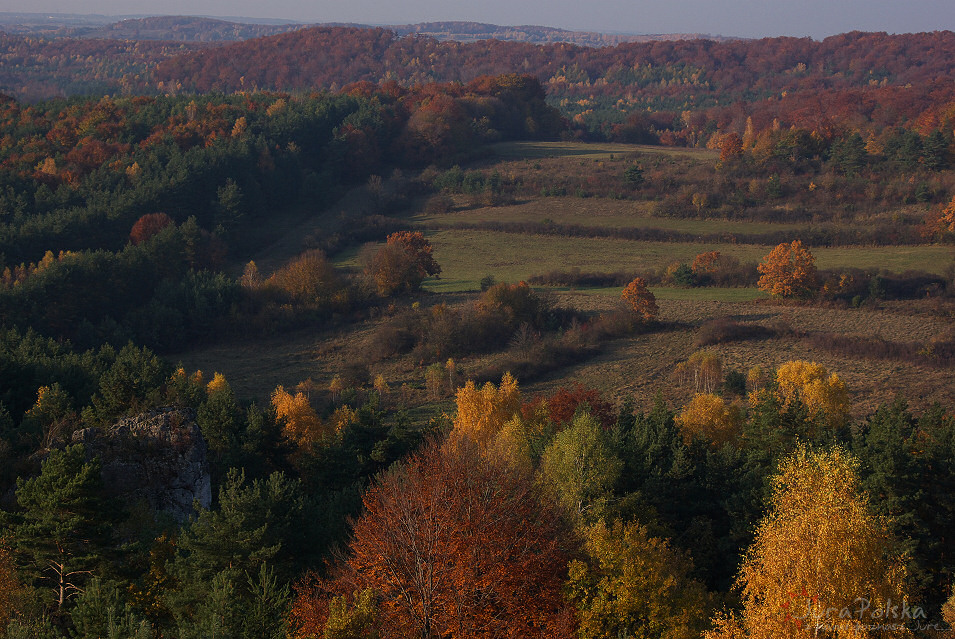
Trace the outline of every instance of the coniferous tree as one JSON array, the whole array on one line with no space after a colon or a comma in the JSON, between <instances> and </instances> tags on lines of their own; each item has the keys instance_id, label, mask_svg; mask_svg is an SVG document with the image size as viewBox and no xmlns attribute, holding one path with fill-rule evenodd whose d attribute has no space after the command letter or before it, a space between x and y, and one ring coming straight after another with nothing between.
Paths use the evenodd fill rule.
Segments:
<instances>
[{"instance_id":1,"label":"coniferous tree","mask_svg":"<svg viewBox=\"0 0 955 639\"><path fill-rule=\"evenodd\" d=\"M16 492L18 511L7 515L10 537L24 572L38 584L52 586L54 609L61 610L72 596L82 591L82 586L92 575L104 573L107 553L110 549L112 525L117 519L104 497L98 460L86 461L84 446L78 444L62 450L52 450L42 465L39 477L18 480Z\"/></svg>"}]
</instances>

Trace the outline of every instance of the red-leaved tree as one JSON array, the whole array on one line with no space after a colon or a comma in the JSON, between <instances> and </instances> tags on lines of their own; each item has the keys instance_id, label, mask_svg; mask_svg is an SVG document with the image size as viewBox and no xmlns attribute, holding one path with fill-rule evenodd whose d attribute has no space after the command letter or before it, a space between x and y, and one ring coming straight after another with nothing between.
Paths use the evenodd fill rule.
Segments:
<instances>
[{"instance_id":1,"label":"red-leaved tree","mask_svg":"<svg viewBox=\"0 0 955 639\"><path fill-rule=\"evenodd\" d=\"M173 223L172 218L165 213L152 213L143 215L133 226L130 233L130 242L134 245L141 244L157 234L165 228Z\"/></svg>"}]
</instances>

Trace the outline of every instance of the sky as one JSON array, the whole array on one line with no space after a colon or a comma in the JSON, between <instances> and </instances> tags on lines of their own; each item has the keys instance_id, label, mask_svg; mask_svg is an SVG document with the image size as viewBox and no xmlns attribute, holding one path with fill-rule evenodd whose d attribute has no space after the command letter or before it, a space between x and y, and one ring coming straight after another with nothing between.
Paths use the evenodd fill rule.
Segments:
<instances>
[{"instance_id":1,"label":"sky","mask_svg":"<svg viewBox=\"0 0 955 639\"><path fill-rule=\"evenodd\" d=\"M746 37L788 36L820 38L853 30L898 33L955 29L955 0L717 0L402 0L387 2L379 0L0 0L0 12L95 13L114 15L185 15L240 16L307 22L353 22L369 24L394 24L454 20L485 22L501 25L538 25L589 31L638 33L694 33Z\"/></svg>"}]
</instances>

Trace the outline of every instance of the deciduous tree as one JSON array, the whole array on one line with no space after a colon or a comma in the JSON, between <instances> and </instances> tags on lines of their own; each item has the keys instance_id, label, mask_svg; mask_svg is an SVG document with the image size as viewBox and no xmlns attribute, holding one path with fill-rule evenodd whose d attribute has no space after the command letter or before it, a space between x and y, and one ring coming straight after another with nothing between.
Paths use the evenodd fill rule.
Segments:
<instances>
[{"instance_id":1,"label":"deciduous tree","mask_svg":"<svg viewBox=\"0 0 955 639\"><path fill-rule=\"evenodd\" d=\"M298 392L293 395L287 391L280 385L272 393L271 402L276 412L277 417L285 421L285 435L299 447L308 447L319 441L330 433L330 428L320 419L304 393Z\"/></svg>"},{"instance_id":2,"label":"deciduous tree","mask_svg":"<svg viewBox=\"0 0 955 639\"><path fill-rule=\"evenodd\" d=\"M906 602L902 587L903 567L885 520L870 513L867 496L860 489L855 458L840 448L819 452L800 448L781 464L779 473L772 481L773 493L770 513L762 520L740 570L738 582L742 590L743 609L741 619L720 620L716 631L704 635L710 639L736 637L778 639L818 637L820 629L832 637L891 637L908 635L899 627L907 621L900 616Z\"/></svg>"},{"instance_id":3,"label":"deciduous tree","mask_svg":"<svg viewBox=\"0 0 955 639\"><path fill-rule=\"evenodd\" d=\"M831 426L837 427L842 425L848 420L850 407L847 387L837 374L828 372L826 368L815 362L791 361L783 364L777 369L776 378L778 392L785 406L797 398L806 406L812 417L826 419Z\"/></svg>"},{"instance_id":4,"label":"deciduous tree","mask_svg":"<svg viewBox=\"0 0 955 639\"><path fill-rule=\"evenodd\" d=\"M134 245L141 244L160 232L162 230L173 223L172 217L164 213L153 213L144 215L134 224L130 232L130 242Z\"/></svg>"},{"instance_id":5,"label":"deciduous tree","mask_svg":"<svg viewBox=\"0 0 955 639\"><path fill-rule=\"evenodd\" d=\"M457 413L454 420L455 431L466 435L483 446L494 437L504 424L521 409L520 392L516 379L509 373L505 373L498 387L488 381L479 391L471 379L457 391L456 398Z\"/></svg>"},{"instance_id":6,"label":"deciduous tree","mask_svg":"<svg viewBox=\"0 0 955 639\"><path fill-rule=\"evenodd\" d=\"M724 164L742 155L743 149L743 140L737 133L733 132L723 137L720 143L720 162Z\"/></svg>"},{"instance_id":7,"label":"deciduous tree","mask_svg":"<svg viewBox=\"0 0 955 639\"><path fill-rule=\"evenodd\" d=\"M400 231L388 236L386 244L376 251L365 271L372 277L380 295L389 295L399 292L409 292L418 290L425 277L440 274L441 268L433 258L433 247L421 232Z\"/></svg>"},{"instance_id":8,"label":"deciduous tree","mask_svg":"<svg viewBox=\"0 0 955 639\"><path fill-rule=\"evenodd\" d=\"M546 410L548 418L556 424L568 424L574 417L580 406L584 405L588 406L590 415L597 419L604 428L611 428L617 417L615 408L612 403L603 398L599 390L592 388L586 388L577 381L570 386L562 386L545 399Z\"/></svg>"},{"instance_id":9,"label":"deciduous tree","mask_svg":"<svg viewBox=\"0 0 955 639\"><path fill-rule=\"evenodd\" d=\"M365 513L355 524L349 557L341 578L348 593L372 588L381 594L381 628L392 636L447 637L569 637L562 593L567 564L575 545L555 505L539 493L530 473L492 455L485 455L477 444L464 436L444 445L433 444L402 467L389 472L364 495Z\"/></svg>"},{"instance_id":10,"label":"deciduous tree","mask_svg":"<svg viewBox=\"0 0 955 639\"><path fill-rule=\"evenodd\" d=\"M936 231L939 236L943 237L950 234L955 233L955 195L942 211L941 215L938 219L936 225Z\"/></svg>"},{"instance_id":11,"label":"deciduous tree","mask_svg":"<svg viewBox=\"0 0 955 639\"><path fill-rule=\"evenodd\" d=\"M719 355L715 352L707 350L702 350L694 353L684 362L679 363L675 369L674 374L682 385L692 384L695 393L713 393L722 380L722 363Z\"/></svg>"},{"instance_id":12,"label":"deciduous tree","mask_svg":"<svg viewBox=\"0 0 955 639\"><path fill-rule=\"evenodd\" d=\"M602 520L585 530L585 544L588 560L571 562L567 591L577 606L580 625L578 636L582 639L616 639L620 637L659 637L669 639L689 639L698 637L703 629L710 599L703 586L691 577L692 565L688 558L661 539L650 536L646 528L636 523L624 524L618 520L609 526Z\"/></svg>"},{"instance_id":13,"label":"deciduous tree","mask_svg":"<svg viewBox=\"0 0 955 639\"><path fill-rule=\"evenodd\" d=\"M598 421L586 413L579 414L572 424L557 434L542 454L540 466L540 474L543 485L553 492L571 520L580 524L591 523L604 515L609 503L612 489L621 472L623 463L610 447L605 432Z\"/></svg>"},{"instance_id":14,"label":"deciduous tree","mask_svg":"<svg viewBox=\"0 0 955 639\"><path fill-rule=\"evenodd\" d=\"M726 403L722 398L710 393L698 393L684 407L675 420L688 441L698 437L718 446L733 441L739 434L742 418L739 408L734 405Z\"/></svg>"},{"instance_id":15,"label":"deciduous tree","mask_svg":"<svg viewBox=\"0 0 955 639\"><path fill-rule=\"evenodd\" d=\"M817 289L817 274L814 257L802 244L800 240L795 240L789 244L781 243L764 257L763 262L756 267L761 275L757 283L759 288L775 297L789 298L810 297Z\"/></svg>"},{"instance_id":16,"label":"deciduous tree","mask_svg":"<svg viewBox=\"0 0 955 639\"><path fill-rule=\"evenodd\" d=\"M321 250L310 250L297 257L284 267L271 275L265 282L266 286L274 287L282 291L292 299L300 303L313 304L324 298L328 298L339 286L337 273ZM243 277L253 278L248 272Z\"/></svg>"},{"instance_id":17,"label":"deciduous tree","mask_svg":"<svg viewBox=\"0 0 955 639\"><path fill-rule=\"evenodd\" d=\"M628 284L624 289L621 295L621 299L626 303L628 309L642 322L650 322L656 319L659 309L656 302L655 296L649 290L643 278L637 277Z\"/></svg>"}]
</instances>

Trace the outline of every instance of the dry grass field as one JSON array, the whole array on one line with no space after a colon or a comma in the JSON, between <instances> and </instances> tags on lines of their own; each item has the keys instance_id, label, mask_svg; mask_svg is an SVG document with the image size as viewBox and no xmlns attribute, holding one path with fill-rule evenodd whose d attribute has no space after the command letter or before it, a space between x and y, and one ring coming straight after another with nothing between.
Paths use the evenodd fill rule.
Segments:
<instances>
[{"instance_id":1,"label":"dry grass field","mask_svg":"<svg viewBox=\"0 0 955 639\"><path fill-rule=\"evenodd\" d=\"M548 392L572 382L599 389L620 401L630 395L638 406L649 407L659 393L676 408L691 397L692 391L675 383L672 374L677 364L699 349L697 342L700 326L712 318L729 317L743 323L775 328L781 326L853 336L875 336L891 341L915 341L928 343L952 330L952 321L928 314L908 314L895 309L840 309L782 306L764 302L661 298L659 302L664 330L649 334L622 338L605 343L596 356L555 371L530 384L521 384L526 393ZM322 388L351 361L360 358L368 348L380 320L370 320L348 330L302 331L237 345L225 343L180 354L178 358L188 370L203 368L206 375L222 371L240 396L266 401L277 384L291 387L310 377ZM756 365L769 370L788 360L816 360L844 379L851 392L855 416L862 417L901 394L918 410L936 401L945 406L955 405L955 387L952 370L907 362L836 355L814 348L800 337L782 336L706 347L721 355L724 371L737 370L743 372ZM371 366L370 374L383 374L395 393L405 383L411 391L410 405L432 402L424 391L424 363L403 359L379 361ZM594 313L613 309L618 301L616 295L586 291L555 293L559 303ZM490 355L459 360L458 369L462 379L493 362L497 356ZM443 301L443 295L428 295L421 299L424 304Z\"/></svg>"},{"instance_id":2,"label":"dry grass field","mask_svg":"<svg viewBox=\"0 0 955 639\"><path fill-rule=\"evenodd\" d=\"M549 221L556 224L618 229L635 228L655 228L687 233L706 234L722 233L729 234L751 234L790 231L795 234L807 228L809 224L729 221L718 219L682 219L653 216L651 202L616 200L604 198L541 197L508 206L471 208L467 206L465 198L460 197L461 207L452 212L443 214L418 214L411 219L421 227L437 224L444 225L472 224L486 222L510 223L541 222Z\"/></svg>"},{"instance_id":3,"label":"dry grass field","mask_svg":"<svg viewBox=\"0 0 955 639\"><path fill-rule=\"evenodd\" d=\"M672 373L677 364L699 349L696 342L700 326L708 320L720 317L730 317L740 322L772 328L783 325L807 331L828 332L849 336L878 337L891 341L915 341L927 343L940 336L950 335L952 320L923 314L908 314L896 309L841 309L783 306L761 302L730 302L710 300L664 300L660 302L660 321L676 324L672 330L618 340L597 357L536 385L535 389L548 390L559 386L569 379L604 390L618 397L633 396L637 405L649 407L659 392L674 406L681 405L692 396L692 392L675 384ZM897 361L835 355L812 347L805 340L795 337L774 337L705 347L721 355L724 371L736 370L744 372L757 365L768 371L789 360L815 360L842 377L850 389L855 416L862 417L901 394L916 408L923 409L936 401L947 407L955 404L955 387L952 370ZM563 293L562 302L596 310L611 308L614 298Z\"/></svg>"}]
</instances>

